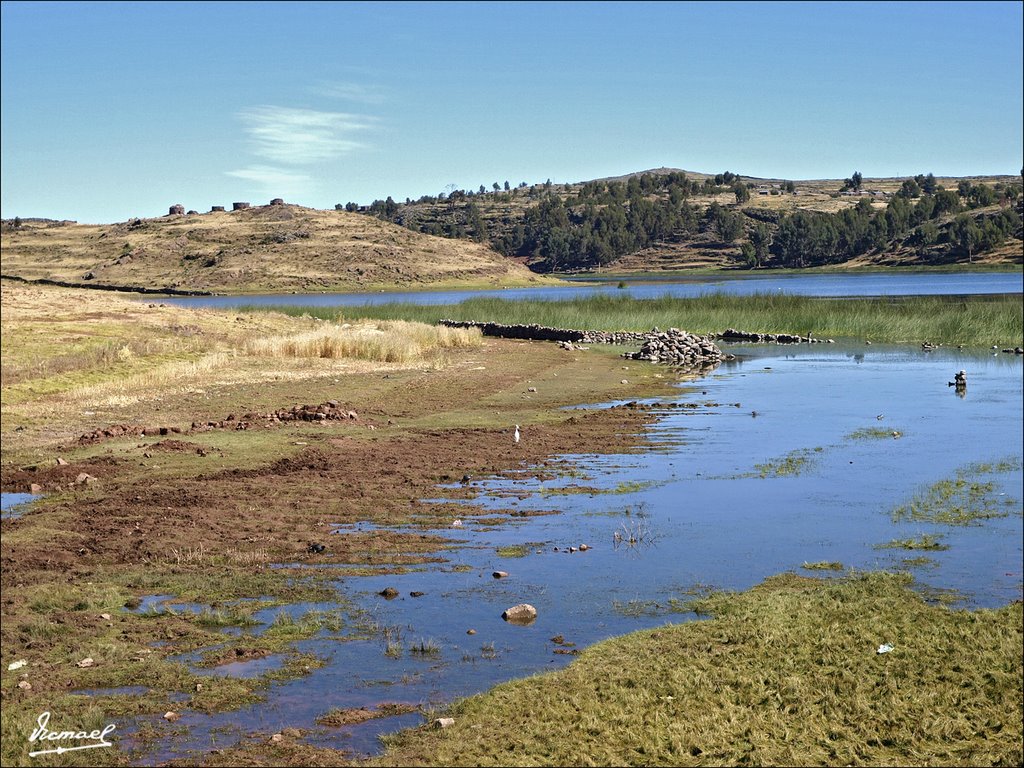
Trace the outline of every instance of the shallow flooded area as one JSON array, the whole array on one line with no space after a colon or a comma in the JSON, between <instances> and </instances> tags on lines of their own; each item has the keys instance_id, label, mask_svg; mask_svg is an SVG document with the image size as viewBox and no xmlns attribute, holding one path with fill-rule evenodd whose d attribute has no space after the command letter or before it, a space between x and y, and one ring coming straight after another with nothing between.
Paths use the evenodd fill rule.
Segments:
<instances>
[{"instance_id":1,"label":"shallow flooded area","mask_svg":"<svg viewBox=\"0 0 1024 768\"><path fill-rule=\"evenodd\" d=\"M295 643L293 652L318 657L324 664L298 679L270 683L264 703L212 716L183 710L178 724L155 721L160 747L144 756L148 763L297 727L308 742L365 755L380 751L378 735L422 722L418 712L389 715L383 703L431 709L509 679L567 664L577 651L603 639L646 627L699 618L685 608L688 598L714 589L743 590L780 571L824 577L853 570L909 571L927 598L959 608L1000 606L1022 597L1022 362L1020 356L906 346L834 345L731 345L735 360L680 388L675 404L659 400L654 449L639 454L580 458L581 471L542 481L532 478L469 478L477 503L496 509L554 513L517 517L498 526L486 517L455 517L437 533L459 546L444 553L447 561L389 575L355 576L337 568L340 589L357 608L358 626ZM332 607L319 603L270 608L255 614L256 624L225 635L226 644L260 633L283 611L293 618ZM383 713L355 725L317 725L316 720L336 709L368 708ZM226 664L209 674L260 674L281 664L280 655ZM537 620L522 626L502 621L502 611L521 602L536 607ZM144 603L147 610L164 610L167 594ZM366 527L335 526L330 536L344 536ZM950 386L959 370L967 371L966 389ZM184 660L198 663L201 651Z\"/></svg>"}]
</instances>

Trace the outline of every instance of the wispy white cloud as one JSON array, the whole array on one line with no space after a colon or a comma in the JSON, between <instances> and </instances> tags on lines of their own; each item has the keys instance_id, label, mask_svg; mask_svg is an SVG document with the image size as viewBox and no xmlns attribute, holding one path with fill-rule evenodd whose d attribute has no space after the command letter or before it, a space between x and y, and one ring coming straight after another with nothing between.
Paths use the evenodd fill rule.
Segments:
<instances>
[{"instance_id":1,"label":"wispy white cloud","mask_svg":"<svg viewBox=\"0 0 1024 768\"><path fill-rule=\"evenodd\" d=\"M263 191L271 195L278 196L301 195L306 191L312 181L309 175L301 173L295 173L284 169L263 165L251 165L245 168L226 172L226 175L256 183Z\"/></svg>"},{"instance_id":2,"label":"wispy white cloud","mask_svg":"<svg viewBox=\"0 0 1024 768\"><path fill-rule=\"evenodd\" d=\"M307 91L315 95L333 99L376 105L383 104L386 100L385 92L380 87L362 83L321 81L307 87Z\"/></svg>"},{"instance_id":3,"label":"wispy white cloud","mask_svg":"<svg viewBox=\"0 0 1024 768\"><path fill-rule=\"evenodd\" d=\"M288 165L300 165L326 161L368 147L365 143L355 140L352 135L367 131L376 124L375 118L363 115L271 106L261 106L242 111L239 115L251 140L253 153L267 160Z\"/></svg>"}]
</instances>

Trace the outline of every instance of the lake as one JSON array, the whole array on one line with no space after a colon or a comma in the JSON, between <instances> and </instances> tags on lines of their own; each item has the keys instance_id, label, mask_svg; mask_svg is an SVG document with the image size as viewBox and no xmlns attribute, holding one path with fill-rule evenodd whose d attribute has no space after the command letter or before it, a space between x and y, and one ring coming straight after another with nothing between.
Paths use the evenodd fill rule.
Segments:
<instances>
[{"instance_id":1,"label":"lake","mask_svg":"<svg viewBox=\"0 0 1024 768\"><path fill-rule=\"evenodd\" d=\"M607 292L639 298L678 297L694 297L714 293L745 295L780 292L798 295L825 297L862 297L904 295L970 295L1024 293L1024 272L900 273L710 276L656 279L650 276L625 279L625 288L618 288L618 280L603 281L599 278L589 278L577 284L556 287L512 288L495 290L388 292L372 293L264 294L240 296L183 297L161 299L162 302L194 307L235 307L247 305L354 306L390 303L407 303L436 305L453 304L475 297L498 297L510 300L565 300Z\"/></svg>"},{"instance_id":2,"label":"lake","mask_svg":"<svg viewBox=\"0 0 1024 768\"><path fill-rule=\"evenodd\" d=\"M437 706L506 680L562 666L572 660L571 651L631 631L696 618L681 608L688 595L712 589L744 590L783 570L828 578L852 570L888 569L910 572L925 597L959 607L994 607L1022 597L1022 396L1022 357L942 348L927 353L912 345L726 345L738 358L679 388L678 401L697 407L665 410L650 433L657 447L641 454L573 457L585 474L542 483L530 477L474 481L479 503L491 509L556 510L555 516L513 518L498 527L472 522L440 532L459 547L446 553L449 562L401 575L356 577L339 570L339 588L361 611L372 633L342 641L318 637L295 645L328 661L305 678L272 685L264 703L213 717L186 710L173 728L155 717L151 724L166 737L146 760L161 760L225 744L255 730L267 735L291 726L307 729L306 741L367 754L379 751L378 734L422 722L415 712L340 729L314 725L315 718L335 708L373 707L384 701ZM974 505L985 515L964 525L900 518L898 511L916 499L921 507L941 488L958 482L981 489L970 504L956 495L948 503ZM536 606L539 616L530 626L513 626L500 619L503 609L525 601ZM295 615L331 606L299 604L256 614L265 627L281 609ZM891 546L897 540L922 540L930 536L943 550L909 550ZM947 385L960 368L969 373L966 392ZM842 571L807 570L804 565L836 562ZM499 549L518 545L520 557L501 556ZM388 586L401 596L389 601L377 594ZM601 489L596 493L570 492L573 485ZM872 648L899 637L871 637ZM366 525L335 528L339 537ZM495 569L508 572L508 578L492 579ZM572 647L551 642L559 634ZM174 736L187 724L190 736ZM585 542L587 551L566 551Z\"/></svg>"}]
</instances>

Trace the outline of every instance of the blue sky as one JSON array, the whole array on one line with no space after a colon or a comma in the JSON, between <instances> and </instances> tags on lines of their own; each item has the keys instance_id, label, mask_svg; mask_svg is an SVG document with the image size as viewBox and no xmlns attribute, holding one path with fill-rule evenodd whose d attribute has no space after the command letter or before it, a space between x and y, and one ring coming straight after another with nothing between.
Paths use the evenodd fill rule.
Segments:
<instances>
[{"instance_id":1,"label":"blue sky","mask_svg":"<svg viewBox=\"0 0 1024 768\"><path fill-rule=\"evenodd\" d=\"M1022 168L1024 25L1021 2L973 3L586 3L78 3L2 2L0 207L4 218L38 216L102 223L163 214L175 202L200 211L239 200L265 204L271 197L319 208L392 196L397 200L499 182L578 181L663 166L779 178L844 178L857 169L865 176L1015 174Z\"/></svg>"}]
</instances>

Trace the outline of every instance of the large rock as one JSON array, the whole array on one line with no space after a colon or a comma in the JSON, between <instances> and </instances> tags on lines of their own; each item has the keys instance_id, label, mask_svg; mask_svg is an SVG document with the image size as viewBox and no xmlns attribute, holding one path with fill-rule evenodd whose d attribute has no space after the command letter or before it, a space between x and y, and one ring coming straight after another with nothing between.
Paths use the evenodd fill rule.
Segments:
<instances>
[{"instance_id":1,"label":"large rock","mask_svg":"<svg viewBox=\"0 0 1024 768\"><path fill-rule=\"evenodd\" d=\"M507 609L503 612L502 617L504 620L511 623L524 624L532 623L537 617L537 611L532 605L523 603L513 606Z\"/></svg>"}]
</instances>

